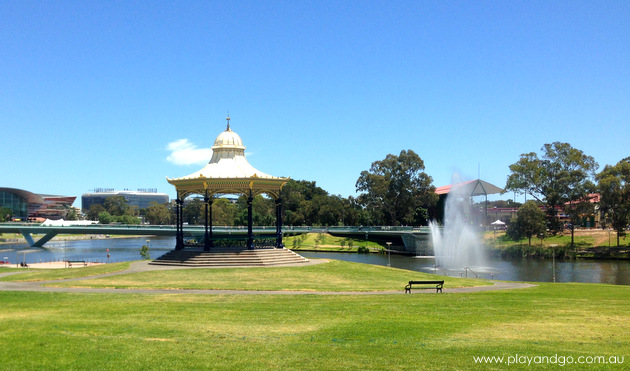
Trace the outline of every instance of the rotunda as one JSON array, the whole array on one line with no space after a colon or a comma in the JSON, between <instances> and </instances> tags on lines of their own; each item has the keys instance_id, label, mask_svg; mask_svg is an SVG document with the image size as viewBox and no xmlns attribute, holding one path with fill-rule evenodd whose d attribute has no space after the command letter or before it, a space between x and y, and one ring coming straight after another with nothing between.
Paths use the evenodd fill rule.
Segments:
<instances>
[{"instance_id":1,"label":"rotunda","mask_svg":"<svg viewBox=\"0 0 630 371\"><path fill-rule=\"evenodd\" d=\"M252 203L254 195L267 194L276 201L276 247L282 248L282 212L280 194L281 189L287 182L289 178L271 176L256 169L248 162L245 156L245 147L239 135L230 129L230 118L227 116L227 129L217 136L212 147L212 157L207 165L200 170L187 176L171 179L167 177L167 181L176 187L177 195L177 211L176 250L184 249L183 226L183 200L190 195L197 194L204 196L205 208L205 228L204 251L209 251L212 246L212 201L216 194L242 194L248 197L248 229L247 248L254 249L254 241L252 229Z\"/></svg>"}]
</instances>

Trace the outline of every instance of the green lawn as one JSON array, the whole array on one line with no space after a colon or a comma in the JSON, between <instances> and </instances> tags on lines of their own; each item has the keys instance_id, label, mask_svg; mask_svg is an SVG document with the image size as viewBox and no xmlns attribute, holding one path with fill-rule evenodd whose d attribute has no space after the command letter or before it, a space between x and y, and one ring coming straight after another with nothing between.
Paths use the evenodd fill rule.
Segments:
<instances>
[{"instance_id":1,"label":"green lawn","mask_svg":"<svg viewBox=\"0 0 630 371\"><path fill-rule=\"evenodd\" d=\"M506 369L505 365L480 365L474 363L473 356L527 356L572 356L576 362L579 356L625 356L625 365L630 361L630 288L626 286L583 284L541 284L535 288L462 294L375 295L203 295L181 294L99 294L0 292L1 312L0 346L4 349L2 368L9 370L40 369L52 370L85 369L175 370L208 369L398 369ZM587 369L623 369L618 367L591 366ZM557 370L558 364L545 366Z\"/></svg>"},{"instance_id":2,"label":"green lawn","mask_svg":"<svg viewBox=\"0 0 630 371\"><path fill-rule=\"evenodd\" d=\"M489 285L489 281L461 278L437 276L432 274L335 260L326 263L300 267L236 268L208 269L163 270L116 275L79 281L61 282L52 283L46 286L69 287L119 288L146 288L155 289L166 288L191 289L277 290L318 291L373 291L402 290L408 280L433 280L437 278L445 279L445 287L460 287ZM37 281L77 277L81 270L84 276L106 273L101 267L113 266L114 264L69 270L67 269L32 271L0 278L3 281ZM110 271L121 270L120 263L116 263L117 269L109 269Z\"/></svg>"}]
</instances>

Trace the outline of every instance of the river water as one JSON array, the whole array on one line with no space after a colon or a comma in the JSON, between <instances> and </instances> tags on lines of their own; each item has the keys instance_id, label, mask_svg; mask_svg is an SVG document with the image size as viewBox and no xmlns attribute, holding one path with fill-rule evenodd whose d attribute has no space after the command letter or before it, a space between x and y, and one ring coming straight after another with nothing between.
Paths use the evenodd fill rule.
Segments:
<instances>
[{"instance_id":1,"label":"river water","mask_svg":"<svg viewBox=\"0 0 630 371\"><path fill-rule=\"evenodd\" d=\"M137 238L118 238L83 240L53 241L48 242L45 248L31 248L26 244L0 245L0 259L15 264L21 261L28 263L69 260L81 260L105 262L114 262L140 260L140 248L144 245L149 246L150 257L154 259L171 250L175 244L174 237L152 237ZM458 277L463 276L512 281L553 282L554 268L552 260L534 259L507 259L495 258L487 261L487 266L475 267L471 270L457 269L446 271L435 268L435 259L431 257L414 257L398 255L314 252L296 251L306 258L326 258L386 266L389 262L392 267L416 271L450 275ZM561 261L555 260L555 274L556 282L579 282L630 285L630 261L616 260L587 260Z\"/></svg>"}]
</instances>

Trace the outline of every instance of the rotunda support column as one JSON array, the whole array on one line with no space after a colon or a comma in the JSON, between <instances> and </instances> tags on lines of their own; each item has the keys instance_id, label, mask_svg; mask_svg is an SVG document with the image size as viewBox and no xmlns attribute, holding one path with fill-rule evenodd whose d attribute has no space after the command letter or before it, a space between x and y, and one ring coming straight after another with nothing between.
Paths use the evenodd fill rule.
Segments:
<instances>
[{"instance_id":1,"label":"rotunda support column","mask_svg":"<svg viewBox=\"0 0 630 371\"><path fill-rule=\"evenodd\" d=\"M175 200L176 202L176 243L175 250L181 250L184 248L183 235L183 200L179 198Z\"/></svg>"},{"instance_id":2,"label":"rotunda support column","mask_svg":"<svg viewBox=\"0 0 630 371\"><path fill-rule=\"evenodd\" d=\"M247 235L248 237L247 244L247 248L251 250L255 249L254 248L253 237L253 208L252 210L253 200L252 192L250 189L249 195L247 200L248 210L248 231Z\"/></svg>"},{"instance_id":3,"label":"rotunda support column","mask_svg":"<svg viewBox=\"0 0 630 371\"><path fill-rule=\"evenodd\" d=\"M277 197L276 202L276 248L282 248L284 247L282 239L282 226L283 222L282 213L282 199Z\"/></svg>"},{"instance_id":4,"label":"rotunda support column","mask_svg":"<svg viewBox=\"0 0 630 371\"><path fill-rule=\"evenodd\" d=\"M207 190L204 198L205 208L205 216L204 225L205 229L204 238L204 251L210 251L211 247L213 247L212 234L212 211L213 197L209 196Z\"/></svg>"}]
</instances>

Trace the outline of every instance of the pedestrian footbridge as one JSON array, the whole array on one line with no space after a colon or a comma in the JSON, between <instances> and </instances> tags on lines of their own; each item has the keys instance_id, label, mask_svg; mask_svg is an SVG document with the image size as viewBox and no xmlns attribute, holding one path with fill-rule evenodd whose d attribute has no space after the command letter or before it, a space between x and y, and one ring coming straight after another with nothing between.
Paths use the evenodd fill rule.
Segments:
<instances>
[{"instance_id":1,"label":"pedestrian footbridge","mask_svg":"<svg viewBox=\"0 0 630 371\"><path fill-rule=\"evenodd\" d=\"M139 235L176 236L176 227L169 225L164 226L148 225L102 225L98 224L86 225L56 226L47 226L25 223L5 223L0 225L0 234L15 233L23 235L31 247L41 247L57 235L62 234L117 235ZM391 242L391 248L403 252L414 253L428 251L428 243L430 232L429 227L392 227L386 226L364 227L292 227L284 226L283 235L299 234L312 232L319 233L329 233L334 236L347 237L359 240L363 239L383 243ZM239 237L247 235L247 227L215 227L212 230L214 238ZM184 226L184 236L191 237L203 237L205 231L204 226ZM253 228L254 234L260 236L273 235L277 232L275 226L261 226Z\"/></svg>"}]
</instances>

